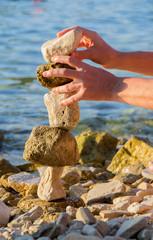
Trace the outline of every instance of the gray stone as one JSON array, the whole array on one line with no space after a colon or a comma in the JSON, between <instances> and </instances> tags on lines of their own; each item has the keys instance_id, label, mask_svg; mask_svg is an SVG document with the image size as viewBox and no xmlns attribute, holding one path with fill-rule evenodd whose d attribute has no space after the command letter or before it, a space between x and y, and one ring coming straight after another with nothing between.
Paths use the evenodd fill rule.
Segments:
<instances>
[{"instance_id":1,"label":"gray stone","mask_svg":"<svg viewBox=\"0 0 153 240\"><path fill-rule=\"evenodd\" d=\"M60 93L62 94L50 92L44 95L44 101L48 111L49 121L51 127L56 127L64 129L70 131L74 129L77 125L79 121L80 117L79 105L80 104L76 103L66 106L60 106L59 104L62 100L67 98L73 95L75 93Z\"/></svg>"},{"instance_id":2,"label":"gray stone","mask_svg":"<svg viewBox=\"0 0 153 240\"><path fill-rule=\"evenodd\" d=\"M140 240L145 240L143 239L148 240L152 240L153 234L153 229L146 229L142 230L137 236L137 239Z\"/></svg>"},{"instance_id":3,"label":"gray stone","mask_svg":"<svg viewBox=\"0 0 153 240\"><path fill-rule=\"evenodd\" d=\"M94 216L91 212L87 207L81 207L77 210L76 215L76 219L79 220L83 221L85 224L92 224L96 223L96 220Z\"/></svg>"},{"instance_id":4,"label":"gray stone","mask_svg":"<svg viewBox=\"0 0 153 240\"><path fill-rule=\"evenodd\" d=\"M109 233L111 229L109 225L105 222L101 220L97 220L97 222L93 225L92 226L104 237L109 234Z\"/></svg>"},{"instance_id":5,"label":"gray stone","mask_svg":"<svg viewBox=\"0 0 153 240\"><path fill-rule=\"evenodd\" d=\"M34 240L34 238L28 234L25 234L20 236L16 238L14 239L16 240Z\"/></svg>"},{"instance_id":6,"label":"gray stone","mask_svg":"<svg viewBox=\"0 0 153 240\"><path fill-rule=\"evenodd\" d=\"M133 219L127 220L125 221L119 229L116 234L116 236L125 237L125 238L129 238L133 236L141 230L145 228L148 224L148 217L140 216L142 217L131 218Z\"/></svg>"},{"instance_id":7,"label":"gray stone","mask_svg":"<svg viewBox=\"0 0 153 240\"><path fill-rule=\"evenodd\" d=\"M92 189L88 192L87 199L87 203L89 204L97 202L101 202L104 198L108 198L112 196L113 196L114 192L115 193L125 192L126 188L125 184L124 184L119 181L111 181L113 182L103 183L102 183Z\"/></svg>"},{"instance_id":8,"label":"gray stone","mask_svg":"<svg viewBox=\"0 0 153 240\"><path fill-rule=\"evenodd\" d=\"M0 203L0 227L6 226L8 223L11 213L11 212L8 206L5 205L5 202L4 204L1 200Z\"/></svg>"},{"instance_id":9,"label":"gray stone","mask_svg":"<svg viewBox=\"0 0 153 240\"><path fill-rule=\"evenodd\" d=\"M87 236L77 233L69 233L69 234L65 236L62 240L99 240L103 239L101 236L101 238L93 236Z\"/></svg>"},{"instance_id":10,"label":"gray stone","mask_svg":"<svg viewBox=\"0 0 153 240\"><path fill-rule=\"evenodd\" d=\"M92 226L87 224L83 227L82 232L84 235L94 236L97 237L102 238L102 235L98 232L100 231L98 231Z\"/></svg>"},{"instance_id":11,"label":"gray stone","mask_svg":"<svg viewBox=\"0 0 153 240\"><path fill-rule=\"evenodd\" d=\"M74 185L70 187L68 194L69 197L79 197L77 198L81 197L81 195L87 192L87 190L81 186L77 185Z\"/></svg>"},{"instance_id":12,"label":"gray stone","mask_svg":"<svg viewBox=\"0 0 153 240\"><path fill-rule=\"evenodd\" d=\"M70 221L70 218L68 214L69 213L64 212L60 213L60 214L57 219L56 222L56 224L63 224L66 228L68 226Z\"/></svg>"},{"instance_id":13,"label":"gray stone","mask_svg":"<svg viewBox=\"0 0 153 240\"><path fill-rule=\"evenodd\" d=\"M33 129L29 139L28 140L25 145L25 148L23 156L25 160L30 161L34 163L38 163L42 165L49 166L61 166L72 165L77 163L79 159L79 155L78 148L76 141L72 134L64 130L56 128L52 128L48 126L40 126Z\"/></svg>"},{"instance_id":14,"label":"gray stone","mask_svg":"<svg viewBox=\"0 0 153 240\"><path fill-rule=\"evenodd\" d=\"M43 44L41 48L42 54L46 62L51 62L51 58L52 56L63 55L68 55L74 51L77 48L79 43L81 39L82 33L79 29L76 28L68 32L61 37L60 38L56 38L52 40L50 40Z\"/></svg>"}]
</instances>

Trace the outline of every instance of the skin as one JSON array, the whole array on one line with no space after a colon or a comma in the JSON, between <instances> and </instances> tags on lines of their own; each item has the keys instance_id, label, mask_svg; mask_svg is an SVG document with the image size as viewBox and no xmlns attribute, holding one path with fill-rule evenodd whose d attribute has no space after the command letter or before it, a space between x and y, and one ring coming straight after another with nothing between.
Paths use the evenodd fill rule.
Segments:
<instances>
[{"instance_id":1,"label":"skin","mask_svg":"<svg viewBox=\"0 0 153 240\"><path fill-rule=\"evenodd\" d=\"M82 32L82 39L78 47L85 47L85 50L77 50L72 53L71 56L54 56L50 61L69 64L70 66L74 67L74 70L70 69L56 69L47 71L43 73L44 77L53 77L51 76L67 77L73 79L71 83L58 87L52 89L53 93L74 92L74 95L69 98L62 101L59 105L68 105L81 100L108 101L112 101L121 102L149 109L153 109L153 78L138 78L118 77L101 68L93 67L81 61L84 59L89 59L107 69L111 69L126 70L150 76L153 76L153 51L135 52L120 52L114 49L110 46L95 32L82 28L78 27ZM57 35L60 37L76 27L72 27L64 30Z\"/></svg>"}]
</instances>

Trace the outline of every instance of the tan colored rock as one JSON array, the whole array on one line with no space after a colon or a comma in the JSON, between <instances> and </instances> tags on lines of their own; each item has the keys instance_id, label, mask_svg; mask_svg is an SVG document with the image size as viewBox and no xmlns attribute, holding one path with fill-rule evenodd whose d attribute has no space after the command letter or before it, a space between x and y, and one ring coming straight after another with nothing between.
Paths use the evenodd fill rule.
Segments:
<instances>
[{"instance_id":1,"label":"tan colored rock","mask_svg":"<svg viewBox=\"0 0 153 240\"><path fill-rule=\"evenodd\" d=\"M139 176L141 176L142 171L144 168L145 167L141 164L132 164L132 165L125 167L122 169L122 173L125 174L133 174Z\"/></svg>"},{"instance_id":2,"label":"tan colored rock","mask_svg":"<svg viewBox=\"0 0 153 240\"><path fill-rule=\"evenodd\" d=\"M127 208L128 208L130 204L128 200L126 201L120 202L114 205L113 209L120 210L127 210Z\"/></svg>"},{"instance_id":3,"label":"tan colored rock","mask_svg":"<svg viewBox=\"0 0 153 240\"><path fill-rule=\"evenodd\" d=\"M113 204L116 204L127 201L131 204L131 203L138 202L142 201L142 198L137 196L121 196L123 197L118 197L113 199Z\"/></svg>"},{"instance_id":4,"label":"tan colored rock","mask_svg":"<svg viewBox=\"0 0 153 240\"><path fill-rule=\"evenodd\" d=\"M77 208L81 207L85 205L82 199L74 198L59 199L58 201L54 201L50 202L42 200L38 198L35 198L31 195L24 197L19 201L17 206L24 211L27 211L36 206L41 206L44 211L48 211L49 208L53 208L54 209L54 213L64 211L67 206L71 206ZM49 214L51 215L50 211Z\"/></svg>"},{"instance_id":5,"label":"tan colored rock","mask_svg":"<svg viewBox=\"0 0 153 240\"><path fill-rule=\"evenodd\" d=\"M126 188L125 184L122 183L118 181L112 181L114 182L102 183L92 189L88 192L87 201L88 205L89 204L97 202L100 202L102 199L111 197L114 194L122 192L125 192Z\"/></svg>"},{"instance_id":6,"label":"tan colored rock","mask_svg":"<svg viewBox=\"0 0 153 240\"><path fill-rule=\"evenodd\" d=\"M119 150L116 154L112 160L111 164L108 166L108 170L116 174L120 173L124 167L131 166L129 165L136 164L142 164L146 167L147 167L149 162L152 161L153 151L153 143L152 143L148 140L136 137L132 137L125 143L123 147L119 149Z\"/></svg>"},{"instance_id":7,"label":"tan colored rock","mask_svg":"<svg viewBox=\"0 0 153 240\"><path fill-rule=\"evenodd\" d=\"M136 203L133 203L127 208L128 212L135 214L140 214L149 210L151 210L151 206L149 206L143 203L139 203L135 202Z\"/></svg>"},{"instance_id":8,"label":"tan colored rock","mask_svg":"<svg viewBox=\"0 0 153 240\"><path fill-rule=\"evenodd\" d=\"M82 33L79 29L76 28L68 32L61 37L60 38L56 38L52 40L50 40L43 44L41 48L42 54L46 62L51 62L51 58L52 56L63 55L68 55L74 51L76 49L77 49L79 43L81 39Z\"/></svg>"},{"instance_id":9,"label":"tan colored rock","mask_svg":"<svg viewBox=\"0 0 153 240\"><path fill-rule=\"evenodd\" d=\"M147 169L142 170L142 175L147 178L153 180L153 172L151 171L149 171L151 170L147 168Z\"/></svg>"},{"instance_id":10,"label":"tan colored rock","mask_svg":"<svg viewBox=\"0 0 153 240\"><path fill-rule=\"evenodd\" d=\"M145 197L141 203L147 205L151 207L152 210L153 208L153 195L149 195L145 196Z\"/></svg>"},{"instance_id":11,"label":"tan colored rock","mask_svg":"<svg viewBox=\"0 0 153 240\"><path fill-rule=\"evenodd\" d=\"M120 217L124 215L128 215L126 216L130 215L128 211L120 210L102 210L101 212L100 210L100 215L101 215L103 219L112 219L118 217Z\"/></svg>"},{"instance_id":12,"label":"tan colored rock","mask_svg":"<svg viewBox=\"0 0 153 240\"><path fill-rule=\"evenodd\" d=\"M93 131L94 132L88 131L90 132L86 132L79 134L81 135L76 136L76 139L78 144L80 156L80 163L94 163L92 162L102 163L106 160L111 160L113 157L116 151L116 147L118 140L114 137L108 134L103 132Z\"/></svg>"},{"instance_id":13,"label":"tan colored rock","mask_svg":"<svg viewBox=\"0 0 153 240\"><path fill-rule=\"evenodd\" d=\"M136 193L137 196L143 198L148 195L153 195L153 188L150 188L152 189L141 190Z\"/></svg>"},{"instance_id":14,"label":"tan colored rock","mask_svg":"<svg viewBox=\"0 0 153 240\"><path fill-rule=\"evenodd\" d=\"M77 210L76 215L76 219L79 220L83 221L85 224L92 224L96 223L96 220L94 216L91 212L87 207L81 207Z\"/></svg>"},{"instance_id":15,"label":"tan colored rock","mask_svg":"<svg viewBox=\"0 0 153 240\"><path fill-rule=\"evenodd\" d=\"M68 165L72 165L77 163L79 159L79 155L78 148L76 141L72 134L64 130L56 128L52 128L48 126L40 126L34 128L28 140L25 145L25 148L23 156L26 160L34 163L38 163L42 165L49 166L59 166L59 167Z\"/></svg>"},{"instance_id":16,"label":"tan colored rock","mask_svg":"<svg viewBox=\"0 0 153 240\"><path fill-rule=\"evenodd\" d=\"M137 187L137 188L141 189L145 189L143 190L148 189L149 189L153 188L153 186L151 184L144 182L140 183Z\"/></svg>"},{"instance_id":17,"label":"tan colored rock","mask_svg":"<svg viewBox=\"0 0 153 240\"><path fill-rule=\"evenodd\" d=\"M62 94L50 92L44 95L44 101L48 111L49 121L51 127L56 127L64 129L70 131L74 129L77 125L79 121L80 117L79 103L75 103L67 106L60 106L59 104L62 100L67 98L73 95L73 93L60 93Z\"/></svg>"},{"instance_id":18,"label":"tan colored rock","mask_svg":"<svg viewBox=\"0 0 153 240\"><path fill-rule=\"evenodd\" d=\"M63 171L63 167L48 167L44 173L39 184L37 194L38 196L41 200L50 201L57 199L65 198L66 196L65 192L62 185L60 181L60 177Z\"/></svg>"},{"instance_id":19,"label":"tan colored rock","mask_svg":"<svg viewBox=\"0 0 153 240\"><path fill-rule=\"evenodd\" d=\"M36 195L37 193L37 191L38 185L40 181L40 177L37 177L31 174L24 172L20 172L22 173L14 174L8 177L8 182L11 187L16 191L22 194L22 195L26 195L31 194Z\"/></svg>"},{"instance_id":20,"label":"tan colored rock","mask_svg":"<svg viewBox=\"0 0 153 240\"><path fill-rule=\"evenodd\" d=\"M11 212L8 206L6 206L1 200L0 203L0 227L6 226L8 224L11 213Z\"/></svg>"}]
</instances>

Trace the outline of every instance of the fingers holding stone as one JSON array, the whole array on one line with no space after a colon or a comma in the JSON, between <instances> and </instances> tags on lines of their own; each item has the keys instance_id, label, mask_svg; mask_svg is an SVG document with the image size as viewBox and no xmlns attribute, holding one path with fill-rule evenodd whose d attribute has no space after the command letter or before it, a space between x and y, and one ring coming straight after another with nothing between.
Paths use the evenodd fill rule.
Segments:
<instances>
[{"instance_id":1,"label":"fingers holding stone","mask_svg":"<svg viewBox=\"0 0 153 240\"><path fill-rule=\"evenodd\" d=\"M53 88L52 91L54 93L68 93L77 91L81 88L80 87L79 85L74 83L74 82L67 84L57 87Z\"/></svg>"},{"instance_id":2,"label":"fingers holding stone","mask_svg":"<svg viewBox=\"0 0 153 240\"><path fill-rule=\"evenodd\" d=\"M79 93L81 92L77 92L77 93L68 98L61 101L60 104L62 106L64 106L72 104L79 101L80 99L81 101L81 96L83 96Z\"/></svg>"},{"instance_id":3,"label":"fingers holding stone","mask_svg":"<svg viewBox=\"0 0 153 240\"><path fill-rule=\"evenodd\" d=\"M51 60L54 62L58 62L67 64L76 69L80 69L84 68L88 66L88 64L84 63L77 59L71 56L54 56L56 57L52 57Z\"/></svg>"}]
</instances>

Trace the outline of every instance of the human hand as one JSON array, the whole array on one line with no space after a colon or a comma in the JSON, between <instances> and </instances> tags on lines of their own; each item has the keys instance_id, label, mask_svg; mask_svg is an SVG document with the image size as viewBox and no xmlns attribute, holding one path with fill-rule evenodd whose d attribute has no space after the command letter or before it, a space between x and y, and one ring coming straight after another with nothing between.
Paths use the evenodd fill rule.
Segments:
<instances>
[{"instance_id":1,"label":"human hand","mask_svg":"<svg viewBox=\"0 0 153 240\"><path fill-rule=\"evenodd\" d=\"M82 31L82 39L78 47L80 48L84 47L87 49L85 50L78 51L78 50L75 51L70 55L80 60L87 59L89 59L93 61L94 62L99 64L105 68L111 69L116 67L117 62L117 58L119 54L119 52L118 51L114 49L109 45L99 36L97 32L86 29L81 27L75 26L76 27L72 27L65 29L57 34L58 38L62 36L69 31L73 29L77 28Z\"/></svg>"},{"instance_id":2,"label":"human hand","mask_svg":"<svg viewBox=\"0 0 153 240\"><path fill-rule=\"evenodd\" d=\"M100 68L94 67L80 61L80 60L76 59L71 56L57 56L50 59L54 62L58 62L67 64L76 69L70 69L65 68L57 69L59 68L46 71L43 74L44 77L66 77L74 80L72 82L58 87L53 88L52 91L55 93L61 93L76 92L72 96L67 99L61 101L59 105L67 105L71 104L80 100L92 100L96 101L103 100L111 100L111 99L113 93L113 89L114 83L117 78L117 77L110 73Z\"/></svg>"}]
</instances>

